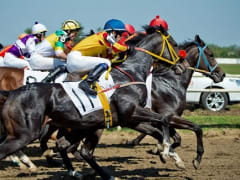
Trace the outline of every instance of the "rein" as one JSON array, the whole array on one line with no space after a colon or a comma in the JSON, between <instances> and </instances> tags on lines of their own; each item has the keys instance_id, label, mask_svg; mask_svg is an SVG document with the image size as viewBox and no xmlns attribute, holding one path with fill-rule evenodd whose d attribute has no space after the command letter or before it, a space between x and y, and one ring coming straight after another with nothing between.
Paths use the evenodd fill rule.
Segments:
<instances>
[{"instance_id":1,"label":"rein","mask_svg":"<svg viewBox=\"0 0 240 180\"><path fill-rule=\"evenodd\" d=\"M143 85L147 86L146 85L146 83L144 82L128 82L130 83L118 84L117 84L110 88L105 89L96 93L100 94L98 93L103 93L114 89L118 89L124 87L132 85L140 85L138 84Z\"/></svg>"}]
</instances>

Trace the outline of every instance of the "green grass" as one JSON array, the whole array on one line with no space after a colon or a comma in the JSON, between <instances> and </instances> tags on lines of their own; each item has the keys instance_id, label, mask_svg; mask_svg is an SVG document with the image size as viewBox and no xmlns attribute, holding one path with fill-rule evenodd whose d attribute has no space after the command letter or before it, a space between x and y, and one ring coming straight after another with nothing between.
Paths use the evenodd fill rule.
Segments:
<instances>
[{"instance_id":1,"label":"green grass","mask_svg":"<svg viewBox=\"0 0 240 180\"><path fill-rule=\"evenodd\" d=\"M225 73L232 74L240 74L240 64L220 64L220 66L223 70Z\"/></svg>"},{"instance_id":2,"label":"green grass","mask_svg":"<svg viewBox=\"0 0 240 180\"><path fill-rule=\"evenodd\" d=\"M192 116L182 116L186 119L199 125L204 130L214 129L215 130L222 130L227 128L228 129L240 129L240 117L238 116L207 116L196 115ZM126 128L122 128L121 131L122 132L137 133L134 130ZM105 130L105 132L110 132L115 131L118 129L116 128L112 128L108 130Z\"/></svg>"},{"instance_id":3,"label":"green grass","mask_svg":"<svg viewBox=\"0 0 240 180\"><path fill-rule=\"evenodd\" d=\"M199 125L203 128L209 128L207 129L216 128L221 128L219 129L226 128L240 128L240 117L238 116L186 116L183 118L185 118Z\"/></svg>"}]
</instances>

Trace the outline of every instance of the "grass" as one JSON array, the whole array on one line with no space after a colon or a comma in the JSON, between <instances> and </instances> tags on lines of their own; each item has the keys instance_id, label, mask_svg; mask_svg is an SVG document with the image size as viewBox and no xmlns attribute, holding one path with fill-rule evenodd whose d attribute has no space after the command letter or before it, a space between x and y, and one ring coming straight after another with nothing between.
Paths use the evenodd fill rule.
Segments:
<instances>
[{"instance_id":1,"label":"grass","mask_svg":"<svg viewBox=\"0 0 240 180\"><path fill-rule=\"evenodd\" d=\"M212 129L216 130L231 129L240 129L240 117L235 115L218 116L216 115L208 116L210 115L195 115L191 116L182 116L186 119L197 124L204 130L208 130ZM119 131L124 132L134 133L137 132L133 130L128 128L123 128ZM115 131L118 129L116 128L112 128L108 130L106 130L106 132L110 132ZM234 106L231 108L239 108L239 106Z\"/></svg>"},{"instance_id":2,"label":"grass","mask_svg":"<svg viewBox=\"0 0 240 180\"><path fill-rule=\"evenodd\" d=\"M232 74L240 74L240 64L220 64L220 66L223 70L225 73Z\"/></svg>"},{"instance_id":3,"label":"grass","mask_svg":"<svg viewBox=\"0 0 240 180\"><path fill-rule=\"evenodd\" d=\"M200 125L200 127L209 129L213 129L220 128L218 129L227 128L240 128L240 117L238 116L233 116L229 115L225 116L204 116L198 115L196 116L187 116L183 117L199 125Z\"/></svg>"}]
</instances>

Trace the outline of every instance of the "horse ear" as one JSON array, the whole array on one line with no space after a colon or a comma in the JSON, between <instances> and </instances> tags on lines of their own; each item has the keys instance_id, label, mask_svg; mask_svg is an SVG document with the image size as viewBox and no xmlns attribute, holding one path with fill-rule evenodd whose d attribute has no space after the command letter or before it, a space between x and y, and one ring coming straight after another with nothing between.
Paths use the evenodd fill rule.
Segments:
<instances>
[{"instance_id":1,"label":"horse ear","mask_svg":"<svg viewBox=\"0 0 240 180\"><path fill-rule=\"evenodd\" d=\"M196 41L202 46L206 45L205 44L203 40L202 40L198 34L195 36L195 41Z\"/></svg>"},{"instance_id":2,"label":"horse ear","mask_svg":"<svg viewBox=\"0 0 240 180\"><path fill-rule=\"evenodd\" d=\"M195 41L199 43L201 42L201 40L198 34L196 34L195 37Z\"/></svg>"}]
</instances>

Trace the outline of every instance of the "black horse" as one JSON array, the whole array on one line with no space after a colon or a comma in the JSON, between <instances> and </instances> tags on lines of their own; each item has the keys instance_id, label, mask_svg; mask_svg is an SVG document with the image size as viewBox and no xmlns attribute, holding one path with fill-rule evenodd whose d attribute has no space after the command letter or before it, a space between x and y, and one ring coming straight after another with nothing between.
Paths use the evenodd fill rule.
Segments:
<instances>
[{"instance_id":1,"label":"black horse","mask_svg":"<svg viewBox=\"0 0 240 180\"><path fill-rule=\"evenodd\" d=\"M50 123L59 128L67 128L78 129L80 137L88 137L97 130L105 127L105 123L104 119L103 110L96 111L84 116L81 116L68 96L60 84L54 84L34 83L9 92L8 97L2 109L2 116L6 130L8 134L4 142L0 144L0 160L8 155L19 150L39 137L43 120L46 115L53 119ZM136 84L122 88L117 89L111 98L110 105L113 118L113 126L119 125L131 128L152 136L158 140L160 144L164 143L169 146L168 122L165 117L153 112L151 112L143 108L145 104L146 96L146 86ZM153 59L151 55L145 53L137 50L133 55L129 56L127 60L119 66L131 75L135 81L144 82L153 63ZM138 46L148 50L156 54L162 53L162 44L163 40L161 34L167 35L166 31L160 27L155 32L148 35L140 42ZM94 169L98 172L103 179L112 179L113 177L103 170L96 162L93 157L88 158L84 156L84 158L90 165ZM111 74L116 83L123 84L129 82L129 78L114 68ZM137 126L142 122L156 121L156 127L149 126L145 128ZM163 57L170 59L170 55L168 50L164 48ZM178 52L175 41L170 36L169 41L174 45L174 49ZM158 127L163 127L163 135ZM62 152L63 159L66 154ZM169 67L164 64L165 69Z\"/></svg>"},{"instance_id":2,"label":"black horse","mask_svg":"<svg viewBox=\"0 0 240 180\"><path fill-rule=\"evenodd\" d=\"M193 70L202 72L214 80L214 82L218 82L222 81L225 75L221 68L218 66L213 54L211 50L207 46L200 38L197 34L194 41L184 43L184 44L179 47L187 51L187 56L186 58L190 66L188 70L183 74L181 76L177 75L168 69L162 69L162 66L159 66L153 70L152 95L152 110L156 112L165 117L169 117L168 120L170 124L170 134L174 141L169 152L169 156L176 160L176 166L180 168L184 168L184 164L175 151L173 150L181 144L181 139L180 135L176 132L174 128L181 129L186 129L194 131L196 135L197 139L197 157L193 161L193 165L196 169L199 167L204 151L202 136L202 129L196 124L187 120L183 119L181 116L185 108L186 102L186 91L191 79L193 72ZM84 145L82 150L84 155L85 154L93 153L95 146L100 138L101 134L100 130L97 131L94 140L92 135L91 137L92 139L87 138ZM78 141L74 138L76 133L77 132L72 131L69 136L69 132L63 131L59 137L64 136L66 137L68 141L72 143ZM134 145L138 144L146 135L142 133L140 136L132 141L128 142L128 144ZM143 122L138 124L138 128L146 128L148 122ZM151 122L151 128L156 126L155 122ZM78 157L76 150L74 154ZM165 159L160 159L164 162L166 162ZM78 144L74 147L76 148Z\"/></svg>"},{"instance_id":3,"label":"black horse","mask_svg":"<svg viewBox=\"0 0 240 180\"><path fill-rule=\"evenodd\" d=\"M171 152L174 153L173 149L181 145L181 139L180 135L176 132L174 128L181 129L186 129L194 131L197 137L197 158L193 162L194 167L197 169L199 166L204 151L202 137L202 129L196 124L187 120L182 118L181 116L185 108L186 102L186 91L190 82L193 72L199 70L209 77L212 78L215 83L222 81L225 76L225 74L222 70L218 65L211 50L207 46L200 38L197 34L195 40L190 42L186 42L179 46L181 50L182 49L186 50L187 54L186 59L190 65L190 69L180 76L176 77L168 72L163 72L157 69L153 72L152 97L152 110L160 114L175 114L169 119L170 127L170 136L174 139L174 143L171 146ZM139 144L142 139L147 135L141 134L135 139L126 143L131 145L135 145ZM179 159L175 162L177 166L182 166L181 161ZM173 153L173 157L175 157Z\"/></svg>"}]
</instances>

